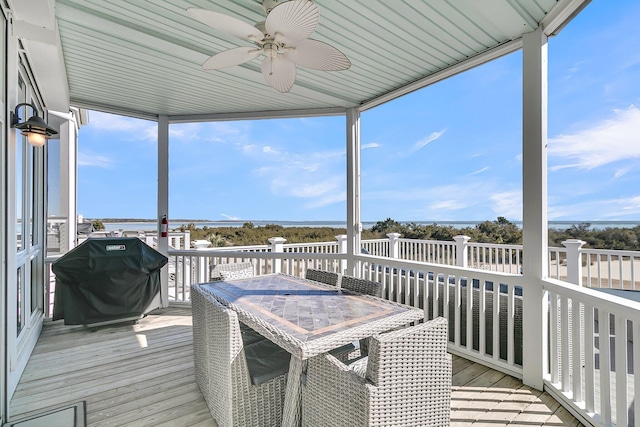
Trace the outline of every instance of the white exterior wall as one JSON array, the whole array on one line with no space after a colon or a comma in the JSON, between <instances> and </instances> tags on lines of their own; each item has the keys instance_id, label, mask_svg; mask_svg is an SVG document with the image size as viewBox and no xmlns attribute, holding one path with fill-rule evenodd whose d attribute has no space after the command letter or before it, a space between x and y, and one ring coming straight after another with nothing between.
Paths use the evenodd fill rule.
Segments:
<instances>
[{"instance_id":1,"label":"white exterior wall","mask_svg":"<svg viewBox=\"0 0 640 427\"><path fill-rule=\"evenodd\" d=\"M25 147L20 132L11 128L9 120L17 104L25 101L34 103L39 110L38 115L48 120L46 112L49 108L64 112L69 112L68 90L54 14L54 0L7 0L7 6L0 4L7 29L6 41L2 36L2 57L6 59L6 74L2 74L6 92L0 101L4 112L0 120L2 150L0 156L2 166L0 212L1 253L2 267L1 271L0 318L3 345L0 357L0 421L4 423L10 415L8 404L40 333L43 319L44 259L46 248L46 172L46 149ZM61 209L66 209L75 227L75 163L71 164L65 159L66 170L62 168L61 173L67 179L60 192L73 188ZM62 125L61 145L68 153L75 148L77 134L75 126ZM21 234L31 234L34 239L25 239L25 245L17 245L18 224L16 211L22 210ZM34 113L28 106L19 110L21 120L26 120ZM22 91L18 90L18 75L24 79L27 88ZM21 310L17 316L17 301L23 301ZM22 71L19 66L20 57L26 65ZM23 193L21 198L17 193L17 188ZM20 159L22 165L17 165L16 159ZM33 223L29 227L30 216Z\"/></svg>"}]
</instances>

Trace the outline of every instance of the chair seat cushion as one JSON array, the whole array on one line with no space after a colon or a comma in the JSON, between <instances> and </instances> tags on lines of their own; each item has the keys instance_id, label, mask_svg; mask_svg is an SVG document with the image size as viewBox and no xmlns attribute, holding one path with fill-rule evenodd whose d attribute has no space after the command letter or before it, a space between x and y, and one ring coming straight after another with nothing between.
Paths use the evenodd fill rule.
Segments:
<instances>
[{"instance_id":1,"label":"chair seat cushion","mask_svg":"<svg viewBox=\"0 0 640 427\"><path fill-rule=\"evenodd\" d=\"M251 380L254 385L259 385L288 372L291 354L266 338L245 347L245 355Z\"/></svg>"},{"instance_id":2,"label":"chair seat cushion","mask_svg":"<svg viewBox=\"0 0 640 427\"><path fill-rule=\"evenodd\" d=\"M240 323L240 327L243 343L245 347L255 343L259 341L265 340L266 338L248 326L241 322Z\"/></svg>"},{"instance_id":3,"label":"chair seat cushion","mask_svg":"<svg viewBox=\"0 0 640 427\"><path fill-rule=\"evenodd\" d=\"M337 357L341 355L350 353L356 349L355 345L353 343L349 343L334 349L330 350L329 353L330 354Z\"/></svg>"},{"instance_id":4,"label":"chair seat cushion","mask_svg":"<svg viewBox=\"0 0 640 427\"><path fill-rule=\"evenodd\" d=\"M363 356L351 362L348 366L350 370L351 370L359 376L365 379L367 370L368 358L367 356Z\"/></svg>"}]
</instances>

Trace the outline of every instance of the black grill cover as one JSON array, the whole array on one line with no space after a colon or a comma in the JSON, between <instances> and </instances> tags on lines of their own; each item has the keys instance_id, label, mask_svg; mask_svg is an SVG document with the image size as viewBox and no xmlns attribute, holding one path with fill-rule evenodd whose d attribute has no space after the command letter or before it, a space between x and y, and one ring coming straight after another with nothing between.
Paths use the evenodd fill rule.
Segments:
<instances>
[{"instance_id":1,"label":"black grill cover","mask_svg":"<svg viewBox=\"0 0 640 427\"><path fill-rule=\"evenodd\" d=\"M53 320L65 319L65 325L91 324L141 316L160 290L160 269L169 261L166 257L137 238L90 238L51 264L56 277Z\"/></svg>"}]
</instances>

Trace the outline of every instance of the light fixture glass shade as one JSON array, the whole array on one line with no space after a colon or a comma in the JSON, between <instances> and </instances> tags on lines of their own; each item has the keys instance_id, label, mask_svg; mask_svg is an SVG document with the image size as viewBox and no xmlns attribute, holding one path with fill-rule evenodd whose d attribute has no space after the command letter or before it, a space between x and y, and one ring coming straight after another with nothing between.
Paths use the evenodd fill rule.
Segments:
<instances>
[{"instance_id":1,"label":"light fixture glass shade","mask_svg":"<svg viewBox=\"0 0 640 427\"><path fill-rule=\"evenodd\" d=\"M30 132L32 133L27 133L23 132L23 136L24 134L27 138L27 141L33 146L37 147L41 147L44 146L46 139L47 138L43 135L38 133Z\"/></svg>"}]
</instances>

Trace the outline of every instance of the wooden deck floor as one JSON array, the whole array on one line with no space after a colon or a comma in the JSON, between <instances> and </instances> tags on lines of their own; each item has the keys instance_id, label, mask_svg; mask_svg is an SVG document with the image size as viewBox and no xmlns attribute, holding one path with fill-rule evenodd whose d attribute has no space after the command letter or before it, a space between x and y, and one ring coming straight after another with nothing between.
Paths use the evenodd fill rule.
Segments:
<instances>
[{"instance_id":1,"label":"wooden deck floor","mask_svg":"<svg viewBox=\"0 0 640 427\"><path fill-rule=\"evenodd\" d=\"M88 425L92 427L115 426L216 427L194 380L192 354L191 313L189 308L171 308L154 312L134 326L131 322L101 327L94 333L84 327L64 326L61 321L45 323L42 334L10 404L9 414L12 420L81 401L86 401ZM451 426L565 426L581 425L550 396L523 386L519 380L461 358L454 357Z\"/></svg>"}]
</instances>

